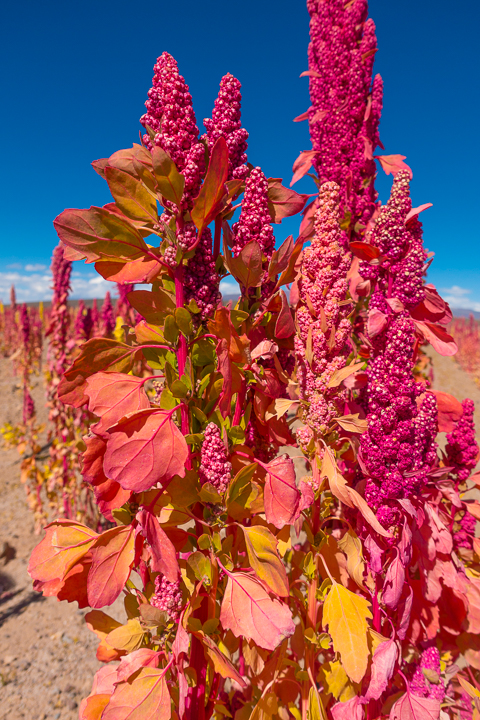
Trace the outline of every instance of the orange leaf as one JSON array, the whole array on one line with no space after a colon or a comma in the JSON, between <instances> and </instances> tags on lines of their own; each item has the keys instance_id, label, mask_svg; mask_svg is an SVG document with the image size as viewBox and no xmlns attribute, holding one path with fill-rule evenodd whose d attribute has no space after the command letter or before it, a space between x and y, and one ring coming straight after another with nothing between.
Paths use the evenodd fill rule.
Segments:
<instances>
[{"instance_id":1,"label":"orange leaf","mask_svg":"<svg viewBox=\"0 0 480 720\"><path fill-rule=\"evenodd\" d=\"M59 519L48 525L46 535L32 553L28 567L28 571L32 579L43 583L63 578L68 572L90 549L98 536L94 531L84 525L65 519Z\"/></svg>"},{"instance_id":2,"label":"orange leaf","mask_svg":"<svg viewBox=\"0 0 480 720\"><path fill-rule=\"evenodd\" d=\"M309 151L302 151L299 156L294 163L293 168L293 175L292 179L290 183L290 187L307 174L310 169L312 165L313 159L318 152L314 150Z\"/></svg>"},{"instance_id":3,"label":"orange leaf","mask_svg":"<svg viewBox=\"0 0 480 720\"><path fill-rule=\"evenodd\" d=\"M228 580L222 604L220 616L220 622L225 629L230 629L236 637L244 636L251 639L259 646L269 650L274 650L282 641L286 637L290 637L294 632L295 628L289 607L275 599L271 599L261 583L253 577L242 572L228 573Z\"/></svg>"},{"instance_id":4,"label":"orange leaf","mask_svg":"<svg viewBox=\"0 0 480 720\"><path fill-rule=\"evenodd\" d=\"M375 156L376 159L378 159L383 169L387 175L391 173L394 177L398 171L402 170L406 170L410 173L410 177L412 177L412 172L409 166L402 161L407 158L406 156L395 154L397 155L391 155Z\"/></svg>"},{"instance_id":5,"label":"orange leaf","mask_svg":"<svg viewBox=\"0 0 480 720\"><path fill-rule=\"evenodd\" d=\"M102 720L171 720L171 702L163 670L147 667L141 669L131 682L122 683L118 685L109 703L103 713Z\"/></svg>"}]
</instances>

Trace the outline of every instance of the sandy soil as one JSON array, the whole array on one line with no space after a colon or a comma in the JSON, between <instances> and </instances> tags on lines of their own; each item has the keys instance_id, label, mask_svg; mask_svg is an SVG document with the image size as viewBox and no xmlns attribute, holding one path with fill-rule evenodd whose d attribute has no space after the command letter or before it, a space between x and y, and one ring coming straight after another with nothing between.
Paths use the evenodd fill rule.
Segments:
<instances>
[{"instance_id":1,"label":"sandy soil","mask_svg":"<svg viewBox=\"0 0 480 720\"><path fill-rule=\"evenodd\" d=\"M77 610L76 604L59 603L54 597L46 599L31 590L31 581L26 570L30 553L40 538L35 535L32 518L26 505L24 490L19 481L19 457L16 450L0 450L0 491L2 498L3 515L0 527L0 556L5 541L14 550L0 560L0 720L73 720L78 717L78 704L89 692L93 676L100 665L95 658L97 639L87 628L84 621L85 610ZM443 358L432 351L434 367L434 387L454 395L460 399L468 397L475 401L477 426L480 430L480 389L452 358ZM0 358L0 426L7 422L19 422L21 415L21 393L12 374L10 361ZM33 393L38 408L42 408L43 389L39 379ZM109 613L118 619L123 620L122 608L118 601Z\"/></svg>"}]
</instances>

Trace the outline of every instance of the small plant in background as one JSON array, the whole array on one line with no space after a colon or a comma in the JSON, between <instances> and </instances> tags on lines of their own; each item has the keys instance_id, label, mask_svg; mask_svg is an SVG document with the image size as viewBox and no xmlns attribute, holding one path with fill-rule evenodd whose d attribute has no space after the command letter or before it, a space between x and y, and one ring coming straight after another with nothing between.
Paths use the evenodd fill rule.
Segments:
<instances>
[{"instance_id":1,"label":"small plant in background","mask_svg":"<svg viewBox=\"0 0 480 720\"><path fill-rule=\"evenodd\" d=\"M309 75L312 106L307 113L313 146L294 163L294 180L314 168L317 192L313 203L247 162L247 133L241 126L239 81L226 74L204 136L199 135L189 89L171 54L160 55L146 105L143 142L92 164L108 185L114 200L105 207L65 211L54 221L61 243L55 254L55 297L51 326L52 408L60 419L52 443L51 487L63 497L63 517L49 524L28 565L36 590L90 608L85 620L99 639L97 657L107 664L96 673L91 693L80 706L80 720L264 718L344 720L474 718L480 714L480 547L474 533L480 505L465 492L479 480L472 403L430 390L420 346L430 343L446 356L458 349L445 328L451 320L450 308L424 279L428 263L418 215L429 206L411 207L410 172L400 155L380 156L380 165L394 176L390 199L381 207L374 187L382 82L372 75L376 39L365 1L310 1ZM68 358L66 301L71 260L93 262L100 275L122 287L115 326L107 298L102 313L105 337L87 336L84 308L77 314L78 337L89 338ZM273 225L302 211L304 215L298 240L288 237L276 250ZM222 305L219 282L230 273L240 286L239 302ZM127 619L123 625L102 610L122 595ZM95 503L83 525L78 515L94 497ZM81 456L84 486L75 473ZM440 451L438 433L447 433Z\"/></svg>"}]
</instances>

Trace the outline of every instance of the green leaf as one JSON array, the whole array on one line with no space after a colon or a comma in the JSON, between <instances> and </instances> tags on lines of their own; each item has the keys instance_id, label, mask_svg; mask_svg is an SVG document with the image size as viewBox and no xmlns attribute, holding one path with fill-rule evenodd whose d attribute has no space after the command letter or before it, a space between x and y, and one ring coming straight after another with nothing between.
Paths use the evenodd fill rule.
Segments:
<instances>
[{"instance_id":1,"label":"green leaf","mask_svg":"<svg viewBox=\"0 0 480 720\"><path fill-rule=\"evenodd\" d=\"M210 483L206 482L202 487L199 494L201 501L205 503L218 504L221 502L221 497L214 486Z\"/></svg>"},{"instance_id":2,"label":"green leaf","mask_svg":"<svg viewBox=\"0 0 480 720\"><path fill-rule=\"evenodd\" d=\"M192 569L198 581L206 581L210 586L212 579L212 568L210 560L200 551L197 551L188 556L187 563Z\"/></svg>"},{"instance_id":3,"label":"green leaf","mask_svg":"<svg viewBox=\"0 0 480 720\"><path fill-rule=\"evenodd\" d=\"M172 295L160 288L154 291L136 290L129 292L127 298L131 305L138 313L142 315L147 323L155 325L160 325L163 321L166 314L175 312L175 301Z\"/></svg>"},{"instance_id":4,"label":"green leaf","mask_svg":"<svg viewBox=\"0 0 480 720\"><path fill-rule=\"evenodd\" d=\"M174 408L177 406L177 402L168 388L165 386L161 393L160 400L160 408L162 409L169 410Z\"/></svg>"},{"instance_id":5,"label":"green leaf","mask_svg":"<svg viewBox=\"0 0 480 720\"><path fill-rule=\"evenodd\" d=\"M164 330L164 334L165 338L169 343L174 344L178 341L179 334L179 330L176 324L175 319L173 315L167 315L165 319Z\"/></svg>"},{"instance_id":6,"label":"green leaf","mask_svg":"<svg viewBox=\"0 0 480 720\"><path fill-rule=\"evenodd\" d=\"M228 494L228 504L236 500L239 496L247 487L250 483L253 476L258 466L257 463L251 463L240 470L235 476L229 487Z\"/></svg>"},{"instance_id":7,"label":"green leaf","mask_svg":"<svg viewBox=\"0 0 480 720\"><path fill-rule=\"evenodd\" d=\"M190 312L185 308L181 307L176 309L175 314L175 321L178 327L184 336L188 338L192 334L193 330L192 318Z\"/></svg>"},{"instance_id":8,"label":"green leaf","mask_svg":"<svg viewBox=\"0 0 480 720\"><path fill-rule=\"evenodd\" d=\"M185 398L188 394L188 389L184 383L180 380L176 379L170 386L170 391L174 398Z\"/></svg>"},{"instance_id":9,"label":"green leaf","mask_svg":"<svg viewBox=\"0 0 480 720\"><path fill-rule=\"evenodd\" d=\"M157 182L158 190L164 198L172 202L180 209L184 189L185 181L184 176L179 173L173 161L165 151L158 146L154 146L152 152L152 158L155 177Z\"/></svg>"},{"instance_id":10,"label":"green leaf","mask_svg":"<svg viewBox=\"0 0 480 720\"><path fill-rule=\"evenodd\" d=\"M202 367L211 363L213 364L216 356L214 343L205 338L194 342L192 349L191 356L193 364L198 367Z\"/></svg>"}]
</instances>

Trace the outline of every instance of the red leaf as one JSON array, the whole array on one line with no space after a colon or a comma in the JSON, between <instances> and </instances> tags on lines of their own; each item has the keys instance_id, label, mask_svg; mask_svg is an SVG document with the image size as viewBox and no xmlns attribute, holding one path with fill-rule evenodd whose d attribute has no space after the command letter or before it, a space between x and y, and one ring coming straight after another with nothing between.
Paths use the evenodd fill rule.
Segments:
<instances>
[{"instance_id":1,"label":"red leaf","mask_svg":"<svg viewBox=\"0 0 480 720\"><path fill-rule=\"evenodd\" d=\"M284 187L281 183L281 179L269 178L268 192L269 210L273 222L278 224L286 217L290 217L302 211L310 195L300 194L288 188Z\"/></svg>"},{"instance_id":2,"label":"red leaf","mask_svg":"<svg viewBox=\"0 0 480 720\"><path fill-rule=\"evenodd\" d=\"M415 319L415 324L417 329L420 333L433 347L438 353L444 356L452 356L456 354L458 350L458 348L452 336L448 334L444 328L438 325L429 322L417 321Z\"/></svg>"},{"instance_id":3,"label":"red leaf","mask_svg":"<svg viewBox=\"0 0 480 720\"><path fill-rule=\"evenodd\" d=\"M219 404L219 409L224 419L230 413L231 405L231 400L233 392L232 387L232 366L229 355L227 342L223 337L219 342L216 349L218 361L218 370L224 379Z\"/></svg>"},{"instance_id":4,"label":"red leaf","mask_svg":"<svg viewBox=\"0 0 480 720\"><path fill-rule=\"evenodd\" d=\"M77 602L79 608L84 608L89 606L87 591L87 583L88 575L91 565L91 560L88 554L79 561L65 576L60 589L56 594L58 601Z\"/></svg>"},{"instance_id":5,"label":"red leaf","mask_svg":"<svg viewBox=\"0 0 480 720\"><path fill-rule=\"evenodd\" d=\"M302 151L299 156L294 163L293 168L293 176L290 185L290 187L300 179L307 174L311 167L313 162L313 159L318 152L314 150L309 151Z\"/></svg>"},{"instance_id":6,"label":"red leaf","mask_svg":"<svg viewBox=\"0 0 480 720\"><path fill-rule=\"evenodd\" d=\"M289 607L275 599L271 599L261 583L253 577L242 572L228 573L228 580L222 604L220 615L220 622L225 629L230 629L236 637L244 636L251 639L262 648L273 650L281 643L284 638L292 635L295 629Z\"/></svg>"},{"instance_id":7,"label":"red leaf","mask_svg":"<svg viewBox=\"0 0 480 720\"><path fill-rule=\"evenodd\" d=\"M162 266L160 262L149 256L145 256L134 260L122 261L97 261L95 264L95 270L105 279L112 282L116 282L124 284L149 283L153 282L162 270ZM159 255L158 248L150 248L150 255Z\"/></svg>"},{"instance_id":8,"label":"red leaf","mask_svg":"<svg viewBox=\"0 0 480 720\"><path fill-rule=\"evenodd\" d=\"M441 391L429 390L436 396L438 411L438 430L441 432L450 432L454 431L455 423L459 421L463 414L463 407L459 400L447 393Z\"/></svg>"},{"instance_id":9,"label":"red leaf","mask_svg":"<svg viewBox=\"0 0 480 720\"><path fill-rule=\"evenodd\" d=\"M150 403L144 389L144 379L122 373L108 372L97 372L86 380L85 394L89 397L88 409L94 414L100 417L100 421L94 426L94 432L99 435L103 434L123 417L130 413L150 408Z\"/></svg>"},{"instance_id":10,"label":"red leaf","mask_svg":"<svg viewBox=\"0 0 480 720\"><path fill-rule=\"evenodd\" d=\"M122 218L119 213L111 211L105 208L93 207L87 209L65 209L54 221L54 226L61 241L88 262L94 262L98 260L115 259L134 260L148 255L148 248L140 233L126 218Z\"/></svg>"},{"instance_id":11,"label":"red leaf","mask_svg":"<svg viewBox=\"0 0 480 720\"><path fill-rule=\"evenodd\" d=\"M385 577L383 595L383 600L386 606L394 610L398 605L405 581L405 570L400 559L399 553L392 562L388 568Z\"/></svg>"},{"instance_id":12,"label":"red leaf","mask_svg":"<svg viewBox=\"0 0 480 720\"><path fill-rule=\"evenodd\" d=\"M130 574L135 552L134 548L135 538L133 526L116 527L106 531L98 537L91 551L92 557L92 566L88 578L88 596L90 608L99 608L112 604L120 594Z\"/></svg>"},{"instance_id":13,"label":"red leaf","mask_svg":"<svg viewBox=\"0 0 480 720\"><path fill-rule=\"evenodd\" d=\"M141 668L146 667L156 668L158 666L159 656L159 652L146 648L140 648L121 658L117 671L117 682L127 681L131 676Z\"/></svg>"},{"instance_id":14,"label":"red leaf","mask_svg":"<svg viewBox=\"0 0 480 720\"><path fill-rule=\"evenodd\" d=\"M402 170L407 170L412 178L412 172L409 166L402 161L407 158L406 156L400 155L385 155L381 156L373 156L378 159L383 169L387 175L391 173L395 176L398 171Z\"/></svg>"},{"instance_id":15,"label":"red leaf","mask_svg":"<svg viewBox=\"0 0 480 720\"><path fill-rule=\"evenodd\" d=\"M124 418L109 430L110 438L107 442L104 464L104 469L106 476L118 482L124 489L139 492L149 489L158 483L165 485L174 475L185 476L185 463L188 456L188 447L182 434L171 418L173 412L155 409L149 409L140 411L128 417Z\"/></svg>"},{"instance_id":16,"label":"red leaf","mask_svg":"<svg viewBox=\"0 0 480 720\"><path fill-rule=\"evenodd\" d=\"M203 230L221 209L223 199L226 192L225 186L228 176L228 150L225 138L221 137L216 141L211 154L208 170L198 196L195 200L193 208L191 212L191 217L199 232Z\"/></svg>"},{"instance_id":17,"label":"red leaf","mask_svg":"<svg viewBox=\"0 0 480 720\"><path fill-rule=\"evenodd\" d=\"M176 307L174 297L158 287L155 291L139 290L135 290L127 294L127 298L131 305L145 320L148 324L158 325L166 313L174 313Z\"/></svg>"},{"instance_id":18,"label":"red leaf","mask_svg":"<svg viewBox=\"0 0 480 720\"><path fill-rule=\"evenodd\" d=\"M177 581L180 572L175 549L171 541L161 527L156 517L144 508L137 513L137 517L143 530L148 543L152 551L152 562L151 567L154 572L160 572L166 577L168 581L173 583Z\"/></svg>"},{"instance_id":19,"label":"red leaf","mask_svg":"<svg viewBox=\"0 0 480 720\"><path fill-rule=\"evenodd\" d=\"M292 459L286 455L280 455L265 466L267 472L264 493L264 505L267 522L271 523L280 530L287 524L292 524L298 516L298 511L301 495L295 484L295 469Z\"/></svg>"},{"instance_id":20,"label":"red leaf","mask_svg":"<svg viewBox=\"0 0 480 720\"><path fill-rule=\"evenodd\" d=\"M264 275L261 246L255 241L251 241L243 248L238 256L233 258L231 254L226 254L226 262L228 269L241 286L248 289L261 285Z\"/></svg>"},{"instance_id":21,"label":"red leaf","mask_svg":"<svg viewBox=\"0 0 480 720\"><path fill-rule=\"evenodd\" d=\"M354 241L350 243L350 248L353 254L361 260L368 262L379 257L380 255L380 251L378 247L362 241Z\"/></svg>"},{"instance_id":22,"label":"red leaf","mask_svg":"<svg viewBox=\"0 0 480 720\"><path fill-rule=\"evenodd\" d=\"M419 697L410 692L409 686L407 692L396 701L390 711L389 720L438 720L440 716L440 700Z\"/></svg>"},{"instance_id":23,"label":"red leaf","mask_svg":"<svg viewBox=\"0 0 480 720\"><path fill-rule=\"evenodd\" d=\"M372 661L371 674L371 680L365 698L367 700L373 699L378 700L386 689L394 671L398 653L397 647L394 640L388 640L379 644L375 650Z\"/></svg>"},{"instance_id":24,"label":"red leaf","mask_svg":"<svg viewBox=\"0 0 480 720\"><path fill-rule=\"evenodd\" d=\"M388 317L382 312L377 308L373 308L368 311L367 330L368 334L370 338L374 337L384 330L386 326L388 321Z\"/></svg>"},{"instance_id":25,"label":"red leaf","mask_svg":"<svg viewBox=\"0 0 480 720\"><path fill-rule=\"evenodd\" d=\"M81 352L73 364L65 373L59 384L57 392L59 398L63 403L79 407L86 403L88 399L84 392L86 385L86 379L98 371L115 371L128 373L132 369L138 349L112 339L102 338L93 338L85 343L82 347Z\"/></svg>"},{"instance_id":26,"label":"red leaf","mask_svg":"<svg viewBox=\"0 0 480 720\"><path fill-rule=\"evenodd\" d=\"M84 441L86 445L86 449L82 456L82 468L83 480L92 486L99 509L106 518L113 522L114 520L111 510L122 507L129 500L131 492L123 489L117 482L106 477L103 470L103 463L106 446L106 442L97 435L84 437Z\"/></svg>"},{"instance_id":27,"label":"red leaf","mask_svg":"<svg viewBox=\"0 0 480 720\"><path fill-rule=\"evenodd\" d=\"M285 339L291 337L295 332L295 325L291 309L285 293L282 289L280 295L282 303L281 309L278 315L275 327L275 337L279 339Z\"/></svg>"},{"instance_id":28,"label":"red leaf","mask_svg":"<svg viewBox=\"0 0 480 720\"><path fill-rule=\"evenodd\" d=\"M412 317L416 320L423 321L428 321L434 323L439 323L447 326L452 319L452 313L449 306L438 293L433 285L424 285L425 295L424 301L413 308L411 312Z\"/></svg>"},{"instance_id":29,"label":"red leaf","mask_svg":"<svg viewBox=\"0 0 480 720\"><path fill-rule=\"evenodd\" d=\"M407 224L412 218L417 217L420 213L429 208L432 207L432 203L427 203L419 206L415 208L412 208L407 215L405 220L405 224Z\"/></svg>"},{"instance_id":30,"label":"red leaf","mask_svg":"<svg viewBox=\"0 0 480 720\"><path fill-rule=\"evenodd\" d=\"M132 681L118 685L101 717L104 720L171 720L171 702L163 670L153 668L143 667Z\"/></svg>"},{"instance_id":31,"label":"red leaf","mask_svg":"<svg viewBox=\"0 0 480 720\"><path fill-rule=\"evenodd\" d=\"M273 280L277 274L283 272L288 266L290 257L293 251L294 245L293 236L291 235L287 237L278 250L274 250L270 263L269 262L268 275L269 279Z\"/></svg>"}]
</instances>

